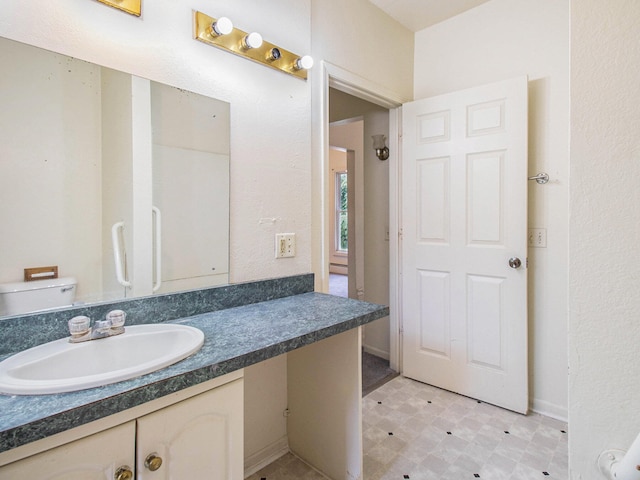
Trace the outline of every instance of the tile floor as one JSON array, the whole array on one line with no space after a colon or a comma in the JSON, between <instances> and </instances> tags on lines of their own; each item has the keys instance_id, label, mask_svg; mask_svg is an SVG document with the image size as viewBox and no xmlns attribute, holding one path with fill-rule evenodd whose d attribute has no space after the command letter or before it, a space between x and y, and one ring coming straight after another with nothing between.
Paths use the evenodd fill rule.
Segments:
<instances>
[{"instance_id":1,"label":"tile floor","mask_svg":"<svg viewBox=\"0 0 640 480\"><path fill-rule=\"evenodd\" d=\"M524 416L401 377L397 377L363 398L364 480L449 480L480 479L493 480L568 479L567 424L535 413ZM249 478L251 480L312 480L325 478L289 453Z\"/></svg>"}]
</instances>

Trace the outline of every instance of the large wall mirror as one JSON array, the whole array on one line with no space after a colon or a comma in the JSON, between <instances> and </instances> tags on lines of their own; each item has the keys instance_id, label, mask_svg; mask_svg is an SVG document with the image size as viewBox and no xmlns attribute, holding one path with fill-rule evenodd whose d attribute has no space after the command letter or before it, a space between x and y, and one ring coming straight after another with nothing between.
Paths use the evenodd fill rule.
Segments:
<instances>
[{"instance_id":1,"label":"large wall mirror","mask_svg":"<svg viewBox=\"0 0 640 480\"><path fill-rule=\"evenodd\" d=\"M3 66L0 89L0 283L22 281L24 268L58 265L60 276L77 278L75 303L89 303L184 290L228 283L230 104L0 37L0 61Z\"/></svg>"}]
</instances>

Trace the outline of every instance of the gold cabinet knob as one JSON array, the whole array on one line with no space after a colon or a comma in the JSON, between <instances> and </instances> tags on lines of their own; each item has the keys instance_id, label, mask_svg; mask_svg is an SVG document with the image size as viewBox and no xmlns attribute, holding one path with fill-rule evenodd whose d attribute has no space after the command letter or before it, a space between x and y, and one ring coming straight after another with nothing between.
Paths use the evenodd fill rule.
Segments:
<instances>
[{"instance_id":1,"label":"gold cabinet knob","mask_svg":"<svg viewBox=\"0 0 640 480\"><path fill-rule=\"evenodd\" d=\"M151 471L155 471L159 469L161 467L162 463L163 462L161 457L157 456L157 454L155 453L150 453L146 458L144 463L145 467Z\"/></svg>"},{"instance_id":2,"label":"gold cabinet knob","mask_svg":"<svg viewBox=\"0 0 640 480\"><path fill-rule=\"evenodd\" d=\"M133 477L133 473L130 467L125 465L124 466L120 466L116 471L114 475L114 480L131 480Z\"/></svg>"}]
</instances>

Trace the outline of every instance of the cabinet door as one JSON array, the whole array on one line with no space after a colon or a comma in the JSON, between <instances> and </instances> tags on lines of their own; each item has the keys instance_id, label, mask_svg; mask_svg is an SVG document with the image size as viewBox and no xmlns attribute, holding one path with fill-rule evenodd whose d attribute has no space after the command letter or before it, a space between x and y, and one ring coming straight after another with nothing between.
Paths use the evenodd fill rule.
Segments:
<instances>
[{"instance_id":1,"label":"cabinet door","mask_svg":"<svg viewBox=\"0 0 640 480\"><path fill-rule=\"evenodd\" d=\"M235 480L244 478L243 471L243 380L239 379L222 386L138 419L137 424L136 479L141 480L182 480L186 479ZM150 454L162 458L162 465L153 472L144 463Z\"/></svg>"},{"instance_id":2,"label":"cabinet door","mask_svg":"<svg viewBox=\"0 0 640 480\"><path fill-rule=\"evenodd\" d=\"M133 470L135 458L135 422L130 422L43 452L0 468L0 479L5 480L114 480L115 474L119 467L126 466Z\"/></svg>"}]
</instances>

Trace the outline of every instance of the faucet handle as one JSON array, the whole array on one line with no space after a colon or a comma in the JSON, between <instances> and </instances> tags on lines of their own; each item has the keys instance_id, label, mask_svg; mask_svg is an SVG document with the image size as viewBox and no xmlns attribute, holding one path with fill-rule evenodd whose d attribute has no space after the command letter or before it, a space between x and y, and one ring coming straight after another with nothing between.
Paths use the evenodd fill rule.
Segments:
<instances>
[{"instance_id":1,"label":"faucet handle","mask_svg":"<svg viewBox=\"0 0 640 480\"><path fill-rule=\"evenodd\" d=\"M116 328L121 327L124 325L126 318L126 313L122 310L111 310L106 316L106 320L110 322L112 328Z\"/></svg>"},{"instance_id":2,"label":"faucet handle","mask_svg":"<svg viewBox=\"0 0 640 480\"><path fill-rule=\"evenodd\" d=\"M68 323L69 330L72 338L78 338L88 333L90 329L90 318L86 316L76 316L69 320Z\"/></svg>"}]
</instances>

